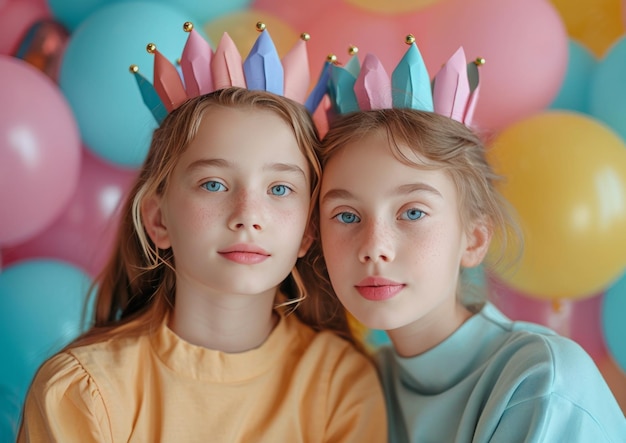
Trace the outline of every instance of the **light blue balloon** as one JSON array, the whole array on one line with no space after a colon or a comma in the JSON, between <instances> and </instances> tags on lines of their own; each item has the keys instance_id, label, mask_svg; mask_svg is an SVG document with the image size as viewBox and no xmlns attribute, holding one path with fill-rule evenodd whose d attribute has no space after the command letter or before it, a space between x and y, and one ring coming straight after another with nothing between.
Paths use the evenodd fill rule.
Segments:
<instances>
[{"instance_id":1,"label":"light blue balloon","mask_svg":"<svg viewBox=\"0 0 626 443\"><path fill-rule=\"evenodd\" d=\"M109 4L99 9L82 22L70 38L60 67L59 84L75 115L84 145L99 157L116 165L133 168L139 167L145 158L156 122L149 110L145 107L135 80L129 70L130 65L137 64L143 74L152 82L154 56L146 52L146 45L151 42L156 44L159 51L172 61L180 57L188 35L182 27L188 16L182 12L164 4L143 2Z\"/></svg>"},{"instance_id":2,"label":"light blue balloon","mask_svg":"<svg viewBox=\"0 0 626 443\"><path fill-rule=\"evenodd\" d=\"M609 287L605 292L602 302L602 321L601 321L605 343L610 354L622 371L626 372L626 273L620 279Z\"/></svg>"},{"instance_id":3,"label":"light blue balloon","mask_svg":"<svg viewBox=\"0 0 626 443\"><path fill-rule=\"evenodd\" d=\"M626 37L621 37L611 47L603 58L599 61L593 74L590 86L589 107L589 113L607 125L620 135L622 139L626 141Z\"/></svg>"},{"instance_id":4,"label":"light blue balloon","mask_svg":"<svg viewBox=\"0 0 626 443\"><path fill-rule=\"evenodd\" d=\"M75 266L59 260L38 259L18 262L8 266L0 272L0 382L13 388L21 402L38 367L49 357L62 348L87 329L93 314L93 297L89 297L88 293L92 280L88 275Z\"/></svg>"},{"instance_id":5,"label":"light blue balloon","mask_svg":"<svg viewBox=\"0 0 626 443\"><path fill-rule=\"evenodd\" d=\"M551 109L570 110L586 114L589 114L589 87L593 73L598 62L594 54L584 46L574 40L570 39L568 47L569 49L569 55L566 75L559 91L549 108Z\"/></svg>"}]
</instances>

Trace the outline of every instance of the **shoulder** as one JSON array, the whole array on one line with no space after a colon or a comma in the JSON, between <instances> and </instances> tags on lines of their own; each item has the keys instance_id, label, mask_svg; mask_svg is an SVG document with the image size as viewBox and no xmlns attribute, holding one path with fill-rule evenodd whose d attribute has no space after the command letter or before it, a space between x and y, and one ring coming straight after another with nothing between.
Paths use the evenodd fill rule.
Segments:
<instances>
[{"instance_id":1,"label":"shoulder","mask_svg":"<svg viewBox=\"0 0 626 443\"><path fill-rule=\"evenodd\" d=\"M31 390L50 397L65 395L71 390L80 391L81 395L100 396L100 390L113 383L118 379L123 381L126 377L127 369L134 364L142 356L141 347L149 347L148 339L142 338L128 339L114 339L107 341L68 349L50 358L39 369L33 381Z\"/></svg>"}]
</instances>

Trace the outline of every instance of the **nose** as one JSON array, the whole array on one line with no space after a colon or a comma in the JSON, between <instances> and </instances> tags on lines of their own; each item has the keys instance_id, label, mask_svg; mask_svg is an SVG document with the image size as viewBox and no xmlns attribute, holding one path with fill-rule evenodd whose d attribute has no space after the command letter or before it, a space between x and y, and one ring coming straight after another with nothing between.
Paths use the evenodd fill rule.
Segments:
<instances>
[{"instance_id":1,"label":"nose","mask_svg":"<svg viewBox=\"0 0 626 443\"><path fill-rule=\"evenodd\" d=\"M250 191L240 191L234 198L232 209L228 221L228 228L235 231L245 229L259 231L263 229L265 225L265 212L263 203L261 197L255 196Z\"/></svg>"},{"instance_id":2,"label":"nose","mask_svg":"<svg viewBox=\"0 0 626 443\"><path fill-rule=\"evenodd\" d=\"M364 263L371 262L377 263L382 262L390 262L394 260L395 256L393 245L393 235L390 229L386 226L384 222L378 221L366 222L362 232L358 254L360 262Z\"/></svg>"}]
</instances>

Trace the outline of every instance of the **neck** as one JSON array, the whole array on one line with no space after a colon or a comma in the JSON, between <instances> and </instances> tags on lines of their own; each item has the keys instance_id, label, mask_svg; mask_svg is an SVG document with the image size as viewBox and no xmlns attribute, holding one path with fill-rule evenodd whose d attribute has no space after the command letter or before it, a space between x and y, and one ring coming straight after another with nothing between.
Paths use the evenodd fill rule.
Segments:
<instances>
[{"instance_id":1,"label":"neck","mask_svg":"<svg viewBox=\"0 0 626 443\"><path fill-rule=\"evenodd\" d=\"M262 294L247 295L233 294L210 294L178 290L176 294L175 306L169 321L169 327L173 332L184 340L195 345L228 353L235 353L247 351L259 347L267 338L278 322L278 315L273 310L275 294L275 290Z\"/></svg>"},{"instance_id":2,"label":"neck","mask_svg":"<svg viewBox=\"0 0 626 443\"><path fill-rule=\"evenodd\" d=\"M445 303L437 307L427 315L412 323L397 329L387 331L389 337L398 355L405 357L413 357L422 354L438 345L451 335L468 319L472 316L472 313L460 303L453 299L453 303Z\"/></svg>"}]
</instances>

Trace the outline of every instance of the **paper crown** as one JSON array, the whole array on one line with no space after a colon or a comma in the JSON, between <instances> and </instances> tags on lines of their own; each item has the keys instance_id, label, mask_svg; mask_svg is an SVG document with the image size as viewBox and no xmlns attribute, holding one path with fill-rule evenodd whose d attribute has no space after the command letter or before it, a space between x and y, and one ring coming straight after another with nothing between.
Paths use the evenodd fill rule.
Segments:
<instances>
[{"instance_id":1,"label":"paper crown","mask_svg":"<svg viewBox=\"0 0 626 443\"><path fill-rule=\"evenodd\" d=\"M467 63L464 51L461 46L441 68L431 81L424 62L413 35L407 35L405 42L410 46L389 77L378 57L372 54L367 54L361 66L355 54L359 51L355 46L350 48L351 59L343 66L329 62L328 73L328 94L334 111L341 114L362 110L393 108L409 108L434 112L451 118L471 127L479 90L478 66L484 64L484 59L478 58L474 61Z\"/></svg>"},{"instance_id":2,"label":"paper crown","mask_svg":"<svg viewBox=\"0 0 626 443\"><path fill-rule=\"evenodd\" d=\"M260 33L244 62L235 44L228 34L224 33L214 52L206 40L195 30L191 22L185 22L182 29L189 34L180 59L180 70L159 51L154 43L149 43L146 48L149 53L154 54L153 81L152 85L140 72L137 65L131 65L130 70L135 76L144 103L151 111L159 125L168 114L189 99L221 89L233 86L243 87L252 90L263 90L292 99L305 105L311 113L317 108L325 92L319 85L307 96L310 80L310 73L306 43L310 37L307 33L301 34L300 39L281 60L264 23L259 22L255 25Z\"/></svg>"}]
</instances>

